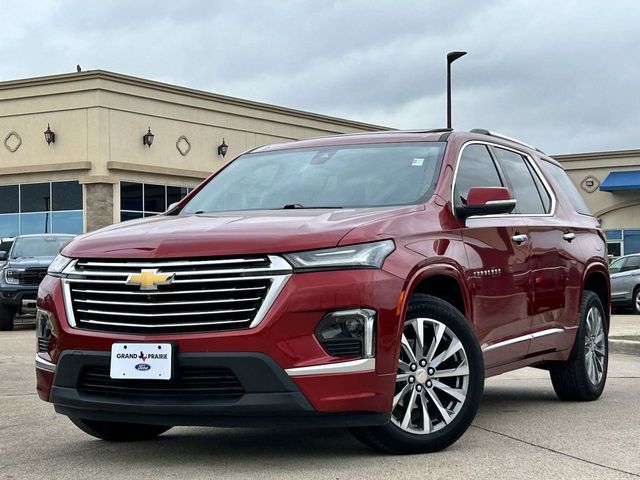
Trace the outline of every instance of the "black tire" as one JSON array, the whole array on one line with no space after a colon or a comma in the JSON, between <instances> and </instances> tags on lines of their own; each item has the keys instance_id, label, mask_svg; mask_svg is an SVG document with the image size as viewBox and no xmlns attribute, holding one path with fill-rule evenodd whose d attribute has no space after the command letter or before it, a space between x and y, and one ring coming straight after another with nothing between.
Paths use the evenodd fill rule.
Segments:
<instances>
[{"instance_id":1,"label":"black tire","mask_svg":"<svg viewBox=\"0 0 640 480\"><path fill-rule=\"evenodd\" d=\"M412 319L422 318L431 319L443 324L455 335L462 345L469 371L466 398L458 404L459 409L450 422L439 429L428 433L413 433L402 428L392 421L383 426L352 428L352 432L356 438L374 449L396 454L424 453L442 450L457 441L470 426L475 416L482 397L484 382L484 367L482 353L473 329L462 313L450 304L438 298L427 295L417 295L409 306L405 321L405 332L408 327L408 322ZM428 400L420 400L421 407L431 402L430 406L424 408L435 408L433 401L427 395L428 391L435 392L435 379L433 389L427 389L431 382L423 384L423 396ZM427 417L430 425L434 417L430 413Z\"/></svg>"},{"instance_id":2,"label":"black tire","mask_svg":"<svg viewBox=\"0 0 640 480\"><path fill-rule=\"evenodd\" d=\"M171 426L150 425L140 424L109 422L92 420L69 417L72 422L79 428L86 433L100 439L108 441L119 442L137 441L150 440L169 430Z\"/></svg>"},{"instance_id":3,"label":"black tire","mask_svg":"<svg viewBox=\"0 0 640 480\"><path fill-rule=\"evenodd\" d=\"M14 326L14 318L15 312L11 309L4 305L0 305L0 331L9 331L13 330Z\"/></svg>"},{"instance_id":4,"label":"black tire","mask_svg":"<svg viewBox=\"0 0 640 480\"><path fill-rule=\"evenodd\" d=\"M567 361L551 364L549 370L554 390L560 399L568 401L593 401L600 397L604 389L607 377L608 359L608 329L605 312L600 298L592 291L585 290L580 308L580 321L573 349ZM587 336L587 316L592 309L597 309L601 317L603 337L604 336L601 377L595 383L590 377L588 371L588 362L586 357L588 353L587 344L590 340Z\"/></svg>"},{"instance_id":5,"label":"black tire","mask_svg":"<svg viewBox=\"0 0 640 480\"><path fill-rule=\"evenodd\" d=\"M632 306L634 314L640 315L640 286L636 286L636 287L633 294L633 302Z\"/></svg>"}]
</instances>

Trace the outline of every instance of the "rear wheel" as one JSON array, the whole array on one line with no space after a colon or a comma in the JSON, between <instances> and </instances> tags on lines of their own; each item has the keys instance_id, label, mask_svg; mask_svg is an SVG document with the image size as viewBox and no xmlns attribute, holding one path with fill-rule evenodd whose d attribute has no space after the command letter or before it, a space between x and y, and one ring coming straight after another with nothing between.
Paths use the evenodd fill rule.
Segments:
<instances>
[{"instance_id":1,"label":"rear wheel","mask_svg":"<svg viewBox=\"0 0 640 480\"><path fill-rule=\"evenodd\" d=\"M633 295L633 309L635 314L640 314L640 286L638 287L636 287L636 288Z\"/></svg>"},{"instance_id":2,"label":"rear wheel","mask_svg":"<svg viewBox=\"0 0 640 480\"><path fill-rule=\"evenodd\" d=\"M603 392L606 381L608 364L608 342L604 308L598 296L593 291L585 291L581 305L580 314L581 319L573 349L568 360L552 365L549 370L554 389L559 398L564 400L583 401L590 401L598 399Z\"/></svg>"},{"instance_id":3,"label":"rear wheel","mask_svg":"<svg viewBox=\"0 0 640 480\"><path fill-rule=\"evenodd\" d=\"M438 451L454 443L467 429L475 416L482 395L484 380L484 370L481 352L474 333L463 315L451 305L435 297L421 296L409 306L403 332L390 423L383 426L352 429L356 437L373 448L393 453L417 453Z\"/></svg>"},{"instance_id":4,"label":"rear wheel","mask_svg":"<svg viewBox=\"0 0 640 480\"><path fill-rule=\"evenodd\" d=\"M14 324L14 318L15 312L11 309L4 305L0 305L0 331L8 331L13 330Z\"/></svg>"},{"instance_id":5,"label":"rear wheel","mask_svg":"<svg viewBox=\"0 0 640 480\"><path fill-rule=\"evenodd\" d=\"M69 417L72 422L79 428L86 433L100 439L117 442L135 441L150 440L169 430L172 426L164 426L100 421L83 419L73 417Z\"/></svg>"}]
</instances>

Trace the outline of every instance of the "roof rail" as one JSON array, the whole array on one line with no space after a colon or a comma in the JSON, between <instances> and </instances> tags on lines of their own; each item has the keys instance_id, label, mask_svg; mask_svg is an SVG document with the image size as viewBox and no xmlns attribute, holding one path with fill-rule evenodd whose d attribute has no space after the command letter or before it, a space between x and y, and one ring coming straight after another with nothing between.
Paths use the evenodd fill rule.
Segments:
<instances>
[{"instance_id":1,"label":"roof rail","mask_svg":"<svg viewBox=\"0 0 640 480\"><path fill-rule=\"evenodd\" d=\"M526 143L517 139L495 132L479 128L470 130L470 133L480 134L494 137L510 141L521 145L544 154L544 152L538 148L532 145Z\"/></svg>"},{"instance_id":2,"label":"roof rail","mask_svg":"<svg viewBox=\"0 0 640 480\"><path fill-rule=\"evenodd\" d=\"M371 131L348 133L340 134L333 134L324 136L314 137L304 140L309 140L329 138L338 137L349 136L353 136L388 134L404 134L417 133L415 134L424 133L445 133L452 132L452 129L448 128L436 128L434 129L419 129L397 130L393 130Z\"/></svg>"}]
</instances>

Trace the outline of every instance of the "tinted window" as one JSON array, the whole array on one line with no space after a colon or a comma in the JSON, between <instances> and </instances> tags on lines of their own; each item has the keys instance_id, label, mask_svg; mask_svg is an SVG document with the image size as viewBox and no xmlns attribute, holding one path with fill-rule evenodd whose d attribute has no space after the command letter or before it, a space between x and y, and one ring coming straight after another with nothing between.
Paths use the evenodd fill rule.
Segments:
<instances>
[{"instance_id":1,"label":"tinted window","mask_svg":"<svg viewBox=\"0 0 640 480\"><path fill-rule=\"evenodd\" d=\"M136 210L143 211L143 188L141 183L121 182L120 188L121 204L121 210Z\"/></svg>"},{"instance_id":2,"label":"tinted window","mask_svg":"<svg viewBox=\"0 0 640 480\"><path fill-rule=\"evenodd\" d=\"M185 207L183 213L227 211L250 209L280 209L288 205L299 205L305 207L370 207L419 203L433 191L439 172L444 146L442 142L406 143L324 147L247 154L238 158L211 179Z\"/></svg>"},{"instance_id":3,"label":"tinted window","mask_svg":"<svg viewBox=\"0 0 640 480\"><path fill-rule=\"evenodd\" d=\"M18 235L20 231L20 214L6 214L4 215L0 215L0 236L5 237L12 237Z\"/></svg>"},{"instance_id":4,"label":"tinted window","mask_svg":"<svg viewBox=\"0 0 640 480\"><path fill-rule=\"evenodd\" d=\"M52 210L56 211L67 210L80 210L83 208L82 187L78 181L66 181L64 182L56 182L52 183Z\"/></svg>"},{"instance_id":5,"label":"tinted window","mask_svg":"<svg viewBox=\"0 0 640 480\"><path fill-rule=\"evenodd\" d=\"M19 189L18 185L6 185L4 186L0 186L0 213L19 213L19 201L18 197Z\"/></svg>"},{"instance_id":6,"label":"tinted window","mask_svg":"<svg viewBox=\"0 0 640 480\"><path fill-rule=\"evenodd\" d=\"M181 187L167 186L167 207L172 204L179 201L183 198L188 194L188 187Z\"/></svg>"},{"instance_id":7,"label":"tinted window","mask_svg":"<svg viewBox=\"0 0 640 480\"><path fill-rule=\"evenodd\" d=\"M626 262L621 270L621 271L625 271L634 270L640 269L640 256L631 256L633 257L628 257Z\"/></svg>"},{"instance_id":8,"label":"tinted window","mask_svg":"<svg viewBox=\"0 0 640 480\"><path fill-rule=\"evenodd\" d=\"M166 208L165 201L165 185L144 184L144 212L164 212Z\"/></svg>"},{"instance_id":9,"label":"tinted window","mask_svg":"<svg viewBox=\"0 0 640 480\"><path fill-rule=\"evenodd\" d=\"M83 232L83 213L80 209L75 211L60 211L52 213L52 227L51 231L57 233L72 233L74 234Z\"/></svg>"},{"instance_id":10,"label":"tinted window","mask_svg":"<svg viewBox=\"0 0 640 480\"><path fill-rule=\"evenodd\" d=\"M624 230L623 234L624 242L624 250L626 254L640 253L640 230Z\"/></svg>"},{"instance_id":11,"label":"tinted window","mask_svg":"<svg viewBox=\"0 0 640 480\"><path fill-rule=\"evenodd\" d=\"M523 156L511 151L499 148L494 148L499 163L515 198L517 203L513 213L526 214L541 214L546 213L544 205L530 169Z\"/></svg>"},{"instance_id":12,"label":"tinted window","mask_svg":"<svg viewBox=\"0 0 640 480\"><path fill-rule=\"evenodd\" d=\"M559 185L559 186L568 197L573 206L578 213L586 215L591 215L591 214L582 197L564 170L560 167L547 161L543 161L542 164L544 171L556 181Z\"/></svg>"},{"instance_id":13,"label":"tinted window","mask_svg":"<svg viewBox=\"0 0 640 480\"><path fill-rule=\"evenodd\" d=\"M121 221L125 221L130 220L141 218L143 217L143 213L141 212L132 212L122 211L121 214Z\"/></svg>"},{"instance_id":14,"label":"tinted window","mask_svg":"<svg viewBox=\"0 0 640 480\"><path fill-rule=\"evenodd\" d=\"M50 210L51 206L50 201L50 183L31 184L25 184L21 185L21 212L37 212Z\"/></svg>"},{"instance_id":15,"label":"tinted window","mask_svg":"<svg viewBox=\"0 0 640 480\"><path fill-rule=\"evenodd\" d=\"M456 205L465 204L469 190L474 187L501 187L503 186L493 161L486 146L477 144L473 144L464 148L458 168L455 188L454 193L454 197Z\"/></svg>"}]
</instances>

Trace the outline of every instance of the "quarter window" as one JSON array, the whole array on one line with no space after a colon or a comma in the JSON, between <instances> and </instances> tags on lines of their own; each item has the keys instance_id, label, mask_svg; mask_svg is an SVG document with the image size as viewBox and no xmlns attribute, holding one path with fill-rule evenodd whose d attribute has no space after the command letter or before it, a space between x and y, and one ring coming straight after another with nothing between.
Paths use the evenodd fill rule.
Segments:
<instances>
[{"instance_id":1,"label":"quarter window","mask_svg":"<svg viewBox=\"0 0 640 480\"><path fill-rule=\"evenodd\" d=\"M456 205L465 205L469 190L474 187L502 187L503 185L493 160L486 146L478 144L472 144L464 148L458 167L457 176L454 192L454 200Z\"/></svg>"},{"instance_id":2,"label":"quarter window","mask_svg":"<svg viewBox=\"0 0 640 480\"><path fill-rule=\"evenodd\" d=\"M559 185L559 186L568 197L577 212L584 215L591 215L591 214L582 197L575 186L570 179L566 172L560 167L547 161L543 161L542 163L544 171L556 181Z\"/></svg>"},{"instance_id":3,"label":"quarter window","mask_svg":"<svg viewBox=\"0 0 640 480\"><path fill-rule=\"evenodd\" d=\"M543 214L549 212L550 203L550 197L542 185L542 183L523 156L510 150L494 147L497 159L515 198L517 202L514 213L521 214Z\"/></svg>"}]
</instances>

